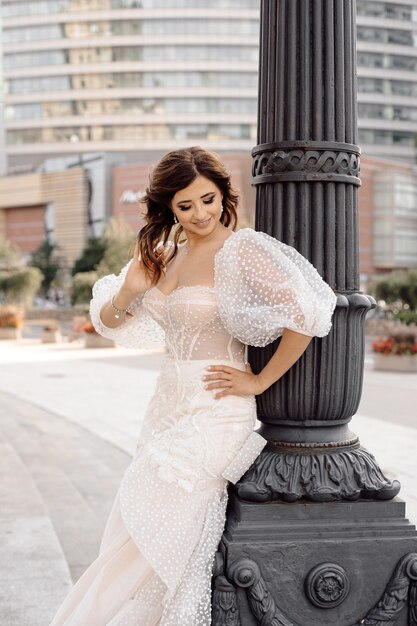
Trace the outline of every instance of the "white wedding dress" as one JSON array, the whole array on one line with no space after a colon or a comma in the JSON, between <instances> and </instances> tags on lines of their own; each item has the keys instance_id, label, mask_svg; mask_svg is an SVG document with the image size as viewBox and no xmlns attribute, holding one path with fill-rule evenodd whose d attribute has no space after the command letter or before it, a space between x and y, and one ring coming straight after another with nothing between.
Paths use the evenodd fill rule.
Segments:
<instances>
[{"instance_id":1,"label":"white wedding dress","mask_svg":"<svg viewBox=\"0 0 417 626\"><path fill-rule=\"evenodd\" d=\"M166 345L167 355L145 416L135 455L124 475L105 529L98 557L77 582L57 612L50 626L211 626L211 575L214 556L224 528L228 481L236 482L252 464L267 442L255 431L256 405L254 396L226 396L216 400L213 392L205 389L202 377L206 365L223 363L245 370L245 344L264 346L280 336L285 327L307 335L323 337L330 331L336 296L311 264L293 248L250 228L231 234L215 257L214 285L180 286L167 296L154 286L134 302L134 316L117 329L109 329L102 324L99 314L101 308L120 287L128 266L117 276L106 276L95 283L90 309L92 321L99 333L129 347L148 347Z\"/></svg>"}]
</instances>

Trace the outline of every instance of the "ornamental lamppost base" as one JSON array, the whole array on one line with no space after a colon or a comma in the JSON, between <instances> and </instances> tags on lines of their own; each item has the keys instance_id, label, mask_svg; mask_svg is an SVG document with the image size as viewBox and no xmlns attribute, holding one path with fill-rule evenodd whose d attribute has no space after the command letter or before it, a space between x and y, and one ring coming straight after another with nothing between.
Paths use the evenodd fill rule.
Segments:
<instances>
[{"instance_id":1,"label":"ornamental lamppost base","mask_svg":"<svg viewBox=\"0 0 417 626\"><path fill-rule=\"evenodd\" d=\"M398 498L388 501L361 500L356 502L340 501L326 503L304 502L291 503L275 502L258 504L241 500L235 490L231 489L226 527L216 561L213 600L213 626L360 626L417 626L417 536L415 528L405 517L405 503ZM361 550L352 550L353 541Z\"/></svg>"}]
</instances>

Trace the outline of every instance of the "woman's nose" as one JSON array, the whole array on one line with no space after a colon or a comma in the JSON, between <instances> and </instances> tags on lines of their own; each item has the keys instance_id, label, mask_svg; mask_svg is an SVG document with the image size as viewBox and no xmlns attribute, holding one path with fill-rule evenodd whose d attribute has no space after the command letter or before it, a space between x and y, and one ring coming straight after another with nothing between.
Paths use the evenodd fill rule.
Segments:
<instances>
[{"instance_id":1,"label":"woman's nose","mask_svg":"<svg viewBox=\"0 0 417 626\"><path fill-rule=\"evenodd\" d=\"M202 203L197 203L195 209L195 217L197 220L201 219L205 219L207 216L207 212L204 204Z\"/></svg>"}]
</instances>

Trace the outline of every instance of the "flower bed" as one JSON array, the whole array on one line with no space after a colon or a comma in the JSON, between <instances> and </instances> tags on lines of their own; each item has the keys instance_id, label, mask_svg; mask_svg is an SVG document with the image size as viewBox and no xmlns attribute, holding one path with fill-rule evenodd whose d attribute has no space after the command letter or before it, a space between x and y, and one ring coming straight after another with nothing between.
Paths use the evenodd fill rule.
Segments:
<instances>
[{"instance_id":1,"label":"flower bed","mask_svg":"<svg viewBox=\"0 0 417 626\"><path fill-rule=\"evenodd\" d=\"M0 339L20 339L24 320L23 315L23 311L20 307L8 305L0 307Z\"/></svg>"},{"instance_id":2,"label":"flower bed","mask_svg":"<svg viewBox=\"0 0 417 626\"><path fill-rule=\"evenodd\" d=\"M414 334L404 334L400 335L392 335L387 338L379 338L371 344L374 352L374 369L381 370L417 372L417 342Z\"/></svg>"}]
</instances>

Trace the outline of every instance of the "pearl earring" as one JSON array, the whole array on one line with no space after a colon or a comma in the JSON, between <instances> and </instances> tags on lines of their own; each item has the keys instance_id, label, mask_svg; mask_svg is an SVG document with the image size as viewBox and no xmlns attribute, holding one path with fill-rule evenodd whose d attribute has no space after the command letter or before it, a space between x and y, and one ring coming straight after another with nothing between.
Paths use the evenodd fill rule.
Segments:
<instances>
[{"instance_id":1,"label":"pearl earring","mask_svg":"<svg viewBox=\"0 0 417 626\"><path fill-rule=\"evenodd\" d=\"M174 215L173 220L174 218L174 224L177 224L178 222L178 220L175 214Z\"/></svg>"}]
</instances>

